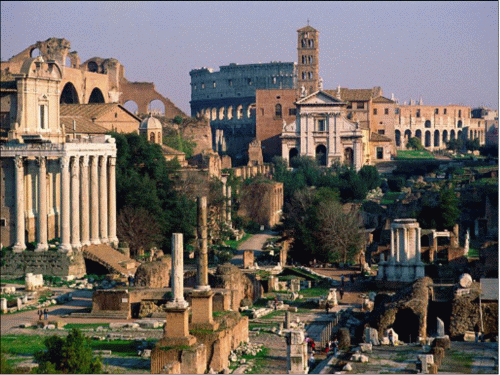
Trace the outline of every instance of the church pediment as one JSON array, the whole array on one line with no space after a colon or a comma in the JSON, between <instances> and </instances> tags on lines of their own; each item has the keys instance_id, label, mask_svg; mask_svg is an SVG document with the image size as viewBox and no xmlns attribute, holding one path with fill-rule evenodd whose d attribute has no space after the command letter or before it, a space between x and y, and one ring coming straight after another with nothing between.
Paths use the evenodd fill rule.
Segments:
<instances>
[{"instance_id":1,"label":"church pediment","mask_svg":"<svg viewBox=\"0 0 500 375\"><path fill-rule=\"evenodd\" d=\"M327 105L331 105L338 106L346 103L335 97L330 95L323 91L319 91L297 101L297 105L320 105L322 106Z\"/></svg>"}]
</instances>

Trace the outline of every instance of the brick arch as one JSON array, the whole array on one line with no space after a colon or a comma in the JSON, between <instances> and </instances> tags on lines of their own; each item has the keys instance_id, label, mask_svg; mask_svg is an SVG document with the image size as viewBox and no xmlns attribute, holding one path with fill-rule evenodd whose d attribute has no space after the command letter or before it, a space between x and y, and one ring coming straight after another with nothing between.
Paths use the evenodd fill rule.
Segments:
<instances>
[{"instance_id":1,"label":"brick arch","mask_svg":"<svg viewBox=\"0 0 500 375\"><path fill-rule=\"evenodd\" d=\"M102 91L97 87L94 87L90 93L88 103L105 103L105 97Z\"/></svg>"},{"instance_id":2,"label":"brick arch","mask_svg":"<svg viewBox=\"0 0 500 375\"><path fill-rule=\"evenodd\" d=\"M82 101L80 99L81 95L78 92L77 88L75 86L72 82L68 81L62 86L61 86L59 102L63 104L78 104Z\"/></svg>"}]
</instances>

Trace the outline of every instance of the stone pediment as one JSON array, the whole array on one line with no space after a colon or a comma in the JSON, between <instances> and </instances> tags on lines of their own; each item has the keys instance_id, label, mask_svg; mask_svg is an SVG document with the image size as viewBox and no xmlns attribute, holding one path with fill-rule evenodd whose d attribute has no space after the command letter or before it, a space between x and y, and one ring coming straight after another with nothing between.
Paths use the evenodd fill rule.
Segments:
<instances>
[{"instance_id":1,"label":"stone pediment","mask_svg":"<svg viewBox=\"0 0 500 375\"><path fill-rule=\"evenodd\" d=\"M318 91L304 98L297 101L297 105L333 105L337 106L345 103L339 99L335 97L330 95L323 91Z\"/></svg>"}]
</instances>

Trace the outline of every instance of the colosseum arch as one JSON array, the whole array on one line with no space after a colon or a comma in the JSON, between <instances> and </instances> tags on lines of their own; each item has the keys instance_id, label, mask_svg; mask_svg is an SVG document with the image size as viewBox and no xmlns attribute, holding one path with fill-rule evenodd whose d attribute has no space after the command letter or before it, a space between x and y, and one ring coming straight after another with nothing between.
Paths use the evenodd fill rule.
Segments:
<instances>
[{"instance_id":1,"label":"colosseum arch","mask_svg":"<svg viewBox=\"0 0 500 375\"><path fill-rule=\"evenodd\" d=\"M430 131L426 131L425 134L425 147L430 147L431 145L431 135Z\"/></svg>"},{"instance_id":2,"label":"colosseum arch","mask_svg":"<svg viewBox=\"0 0 500 375\"><path fill-rule=\"evenodd\" d=\"M422 133L420 129L417 129L415 133L415 137L419 138L422 142Z\"/></svg>"},{"instance_id":3,"label":"colosseum arch","mask_svg":"<svg viewBox=\"0 0 500 375\"><path fill-rule=\"evenodd\" d=\"M434 147L439 147L440 145L440 137L439 130L435 130L434 135Z\"/></svg>"},{"instance_id":4,"label":"colosseum arch","mask_svg":"<svg viewBox=\"0 0 500 375\"><path fill-rule=\"evenodd\" d=\"M230 120L233 118L233 107L231 106L229 106L227 110L227 119Z\"/></svg>"},{"instance_id":5,"label":"colosseum arch","mask_svg":"<svg viewBox=\"0 0 500 375\"><path fill-rule=\"evenodd\" d=\"M137 114L138 112L138 106L136 102L132 100L129 100L123 105L128 111L134 114Z\"/></svg>"},{"instance_id":6,"label":"colosseum arch","mask_svg":"<svg viewBox=\"0 0 500 375\"><path fill-rule=\"evenodd\" d=\"M156 100L151 100L148 104L148 113L151 113L152 115L161 116L165 116L165 107L164 103L160 100L154 99Z\"/></svg>"},{"instance_id":7,"label":"colosseum arch","mask_svg":"<svg viewBox=\"0 0 500 375\"><path fill-rule=\"evenodd\" d=\"M456 136L455 135L455 130L451 130L450 135L450 140L455 140Z\"/></svg>"},{"instance_id":8,"label":"colosseum arch","mask_svg":"<svg viewBox=\"0 0 500 375\"><path fill-rule=\"evenodd\" d=\"M219 110L219 117L218 115L219 120L224 120L225 114L225 107L220 107Z\"/></svg>"},{"instance_id":9,"label":"colosseum arch","mask_svg":"<svg viewBox=\"0 0 500 375\"><path fill-rule=\"evenodd\" d=\"M442 140L443 144L446 144L448 141L448 134L447 130L443 130L442 136Z\"/></svg>"},{"instance_id":10,"label":"colosseum arch","mask_svg":"<svg viewBox=\"0 0 500 375\"><path fill-rule=\"evenodd\" d=\"M213 107L211 110L211 117L210 117L212 121L215 120L217 120L217 108Z\"/></svg>"},{"instance_id":11,"label":"colosseum arch","mask_svg":"<svg viewBox=\"0 0 500 375\"><path fill-rule=\"evenodd\" d=\"M254 103L252 104L250 104L247 108L247 117L248 119L253 118L255 118L256 112L256 104Z\"/></svg>"},{"instance_id":12,"label":"colosseum arch","mask_svg":"<svg viewBox=\"0 0 500 375\"><path fill-rule=\"evenodd\" d=\"M60 99L60 103L63 104L79 104L79 96L74 85L71 82L67 82L64 87L61 93Z\"/></svg>"},{"instance_id":13,"label":"colosseum arch","mask_svg":"<svg viewBox=\"0 0 500 375\"><path fill-rule=\"evenodd\" d=\"M242 119L243 117L243 106L241 105L240 104L237 108L237 113L236 111L237 119Z\"/></svg>"},{"instance_id":14,"label":"colosseum arch","mask_svg":"<svg viewBox=\"0 0 500 375\"><path fill-rule=\"evenodd\" d=\"M96 103L105 103L104 96L99 88L95 87L92 91L88 101L89 104Z\"/></svg>"},{"instance_id":15,"label":"colosseum arch","mask_svg":"<svg viewBox=\"0 0 500 375\"><path fill-rule=\"evenodd\" d=\"M404 138L405 146L407 142L411 139L412 135L411 130L406 130L404 133Z\"/></svg>"}]
</instances>

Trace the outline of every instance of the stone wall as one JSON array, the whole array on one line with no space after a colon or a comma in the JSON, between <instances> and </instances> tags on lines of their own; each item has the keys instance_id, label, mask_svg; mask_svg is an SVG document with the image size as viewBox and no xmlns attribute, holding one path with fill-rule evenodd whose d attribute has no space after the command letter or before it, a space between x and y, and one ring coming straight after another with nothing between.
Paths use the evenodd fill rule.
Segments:
<instances>
[{"instance_id":1,"label":"stone wall","mask_svg":"<svg viewBox=\"0 0 500 375\"><path fill-rule=\"evenodd\" d=\"M83 277L86 273L85 263L82 252L77 251L70 255L56 251L38 252L26 251L21 253L8 253L2 260L3 265L1 266L0 271L3 277L13 277L15 278L23 276L28 273L48 275L62 277L73 276L77 278Z\"/></svg>"},{"instance_id":2,"label":"stone wall","mask_svg":"<svg viewBox=\"0 0 500 375\"><path fill-rule=\"evenodd\" d=\"M135 284L137 287L162 288L169 287L170 283L171 265L171 257L168 255L163 257L161 261L157 261L148 263L142 263L137 270L135 274Z\"/></svg>"}]
</instances>

